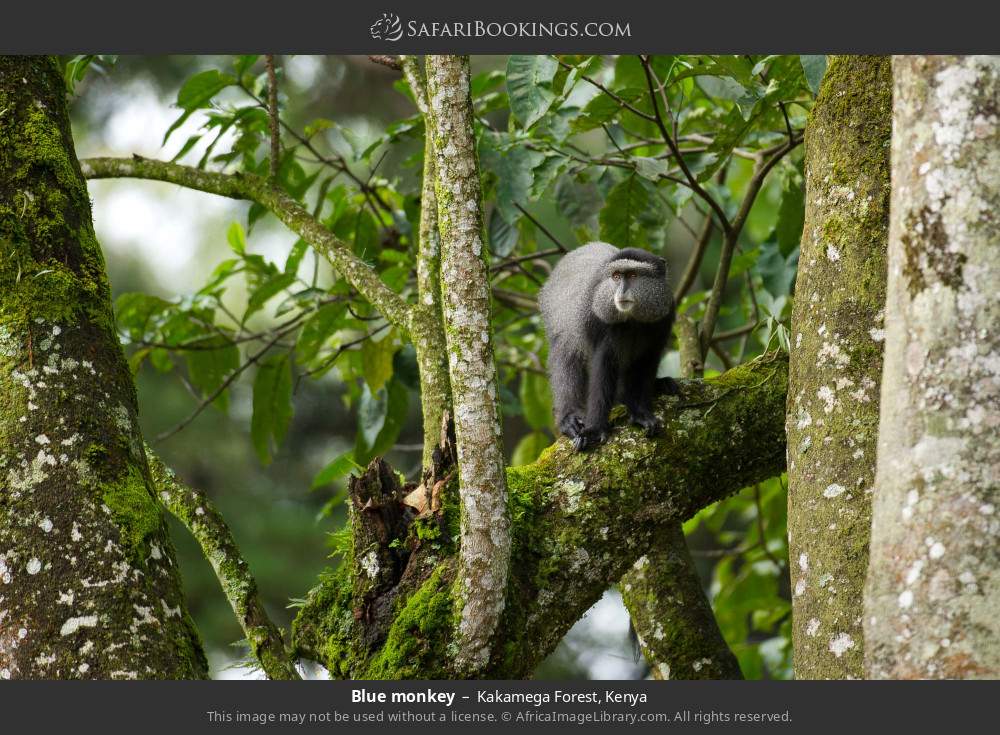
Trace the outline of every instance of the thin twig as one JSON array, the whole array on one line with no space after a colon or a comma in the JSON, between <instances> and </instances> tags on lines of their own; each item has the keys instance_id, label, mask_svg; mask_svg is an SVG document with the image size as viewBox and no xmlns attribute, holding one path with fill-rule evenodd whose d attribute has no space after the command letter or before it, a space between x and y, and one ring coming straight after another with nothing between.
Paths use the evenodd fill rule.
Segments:
<instances>
[{"instance_id":1,"label":"thin twig","mask_svg":"<svg viewBox=\"0 0 1000 735\"><path fill-rule=\"evenodd\" d=\"M561 253L565 253L569 250L543 225L521 205L515 202L515 207L524 215L557 246Z\"/></svg>"},{"instance_id":2,"label":"thin twig","mask_svg":"<svg viewBox=\"0 0 1000 735\"><path fill-rule=\"evenodd\" d=\"M661 114L656 99L654 84L655 76L650 64L648 56L639 55L639 58L644 70L650 97L653 106L654 114L651 121L656 123L665 142L673 154L690 188L712 208L718 219L723 232L728 235L731 229L730 223L721 205L700 184L689 168L670 132L667 128Z\"/></svg>"},{"instance_id":3,"label":"thin twig","mask_svg":"<svg viewBox=\"0 0 1000 735\"><path fill-rule=\"evenodd\" d=\"M270 174L272 178L276 178L279 172L281 148L278 116L278 87L273 55L269 54L264 56L268 82L268 116L269 120L271 152L270 159Z\"/></svg>"},{"instance_id":4,"label":"thin twig","mask_svg":"<svg viewBox=\"0 0 1000 735\"><path fill-rule=\"evenodd\" d=\"M369 55L368 58L371 62L384 66L397 71L402 71L403 68L399 57L394 55Z\"/></svg>"},{"instance_id":5,"label":"thin twig","mask_svg":"<svg viewBox=\"0 0 1000 735\"><path fill-rule=\"evenodd\" d=\"M542 259L565 252L565 251L559 248L553 248L529 254L507 259L493 266L491 270L495 273L520 263Z\"/></svg>"},{"instance_id":6,"label":"thin twig","mask_svg":"<svg viewBox=\"0 0 1000 735\"><path fill-rule=\"evenodd\" d=\"M242 364L230 373L218 387L211 394L204 398L190 415L172 428L162 433L155 438L157 444L173 436L185 428L192 422L210 405L244 372L252 365L257 363L286 333L291 332L294 327L277 333L263 348L253 354Z\"/></svg>"},{"instance_id":7,"label":"thin twig","mask_svg":"<svg viewBox=\"0 0 1000 735\"><path fill-rule=\"evenodd\" d=\"M698 274L705 253L711 240L714 229L714 220L710 214L705 216L701 230L698 236L680 281L675 289L675 301L679 302L685 297L692 286Z\"/></svg>"},{"instance_id":8,"label":"thin twig","mask_svg":"<svg viewBox=\"0 0 1000 735\"><path fill-rule=\"evenodd\" d=\"M759 482L753 486L754 490L754 500L756 508L756 520L758 531L760 538L760 545L764 553L771 562L779 569L783 566L780 562L767 547L764 524L763 523L763 512L761 504L760 489Z\"/></svg>"}]
</instances>

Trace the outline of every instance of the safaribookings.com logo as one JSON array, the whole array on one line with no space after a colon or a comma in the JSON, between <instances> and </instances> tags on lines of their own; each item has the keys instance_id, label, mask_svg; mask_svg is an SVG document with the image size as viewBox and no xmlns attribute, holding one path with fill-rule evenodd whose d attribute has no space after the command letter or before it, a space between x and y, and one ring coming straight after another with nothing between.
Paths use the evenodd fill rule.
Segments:
<instances>
[{"instance_id":1,"label":"safaribookings.com logo","mask_svg":"<svg viewBox=\"0 0 1000 735\"><path fill-rule=\"evenodd\" d=\"M383 13L381 17L369 27L372 39L393 42L405 37L412 38L432 38L437 37L460 38L576 38L631 37L630 22L617 21L590 22L558 21L492 22L478 21L425 22L410 20L404 25L399 16L393 13Z\"/></svg>"}]
</instances>

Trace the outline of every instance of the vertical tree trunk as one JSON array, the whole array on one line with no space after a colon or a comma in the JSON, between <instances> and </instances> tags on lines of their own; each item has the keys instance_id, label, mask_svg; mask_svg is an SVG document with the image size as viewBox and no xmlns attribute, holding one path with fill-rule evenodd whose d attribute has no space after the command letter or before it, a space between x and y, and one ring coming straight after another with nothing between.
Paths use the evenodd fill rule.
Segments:
<instances>
[{"instance_id":1,"label":"vertical tree trunk","mask_svg":"<svg viewBox=\"0 0 1000 735\"><path fill-rule=\"evenodd\" d=\"M432 455L440 440L444 414L451 412L451 396L441 300L440 264L441 250L437 208L434 140L423 72L415 56L400 56L403 71L425 123L424 148L417 267L417 302L412 311L410 330L419 366L424 441L423 468L432 467Z\"/></svg>"},{"instance_id":2,"label":"vertical tree trunk","mask_svg":"<svg viewBox=\"0 0 1000 735\"><path fill-rule=\"evenodd\" d=\"M461 500L461 544L459 574L461 608L458 665L472 673L478 670L490 660L490 642L504 607L510 551L510 526L490 310L490 287L482 212L480 176L475 144L468 58L460 56L428 56L427 63L429 106L436 157L436 192L441 240L441 278L450 381L454 408Z\"/></svg>"},{"instance_id":3,"label":"vertical tree trunk","mask_svg":"<svg viewBox=\"0 0 1000 735\"><path fill-rule=\"evenodd\" d=\"M863 642L860 604L867 565L871 501L877 444L879 384L881 379L889 200L889 153L891 110L891 73L889 57L832 57L806 130L806 210L793 309L787 421L789 493L788 522L792 589L794 672L801 679L856 678L863 677Z\"/></svg>"},{"instance_id":4,"label":"vertical tree trunk","mask_svg":"<svg viewBox=\"0 0 1000 735\"><path fill-rule=\"evenodd\" d=\"M996 510L1000 477L1000 225L1000 57L917 57L894 58L894 107L892 213L890 234L885 369L882 388L880 435L869 574L865 600L866 670L871 678L1000 678L1000 523Z\"/></svg>"},{"instance_id":5,"label":"vertical tree trunk","mask_svg":"<svg viewBox=\"0 0 1000 735\"><path fill-rule=\"evenodd\" d=\"M176 562L159 503L153 493L137 419L135 388L115 330L103 257L93 231L88 193L73 149L61 72L53 58L0 56L0 396L0 678L204 678L206 663L199 638L185 609Z\"/></svg>"}]
</instances>

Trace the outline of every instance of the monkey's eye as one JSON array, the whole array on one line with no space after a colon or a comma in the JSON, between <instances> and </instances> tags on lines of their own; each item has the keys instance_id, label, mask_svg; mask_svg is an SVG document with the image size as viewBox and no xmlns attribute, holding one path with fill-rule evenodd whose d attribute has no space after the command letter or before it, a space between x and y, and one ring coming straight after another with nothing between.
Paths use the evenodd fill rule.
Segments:
<instances>
[{"instance_id":1,"label":"monkey's eye","mask_svg":"<svg viewBox=\"0 0 1000 735\"><path fill-rule=\"evenodd\" d=\"M636 277L636 273L634 272L630 272L626 274L626 278L630 280L634 279Z\"/></svg>"},{"instance_id":2,"label":"monkey's eye","mask_svg":"<svg viewBox=\"0 0 1000 735\"><path fill-rule=\"evenodd\" d=\"M612 275L612 279L616 281L617 281L621 280L622 274L619 272L614 272Z\"/></svg>"}]
</instances>

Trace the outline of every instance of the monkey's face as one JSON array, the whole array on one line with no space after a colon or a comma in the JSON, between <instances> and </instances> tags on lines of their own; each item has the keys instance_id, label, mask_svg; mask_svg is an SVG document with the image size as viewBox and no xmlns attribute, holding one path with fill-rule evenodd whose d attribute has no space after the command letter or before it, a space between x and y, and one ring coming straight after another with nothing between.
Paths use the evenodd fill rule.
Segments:
<instances>
[{"instance_id":1,"label":"monkey's face","mask_svg":"<svg viewBox=\"0 0 1000 735\"><path fill-rule=\"evenodd\" d=\"M634 286L635 281L638 276L637 272L633 270L614 270L611 275L614 286L613 300L616 308L626 319L632 313L636 304L636 289L629 286Z\"/></svg>"},{"instance_id":2,"label":"monkey's face","mask_svg":"<svg viewBox=\"0 0 1000 735\"><path fill-rule=\"evenodd\" d=\"M593 307L594 313L605 323L620 323L628 321L653 322L666 317L670 308L670 296L664 271L646 262L618 259L605 266L602 279L596 291Z\"/></svg>"}]
</instances>

